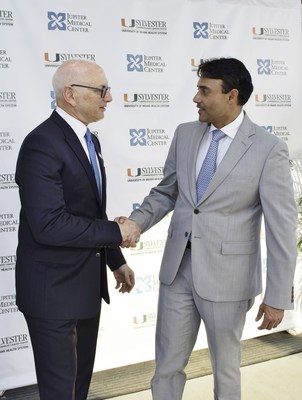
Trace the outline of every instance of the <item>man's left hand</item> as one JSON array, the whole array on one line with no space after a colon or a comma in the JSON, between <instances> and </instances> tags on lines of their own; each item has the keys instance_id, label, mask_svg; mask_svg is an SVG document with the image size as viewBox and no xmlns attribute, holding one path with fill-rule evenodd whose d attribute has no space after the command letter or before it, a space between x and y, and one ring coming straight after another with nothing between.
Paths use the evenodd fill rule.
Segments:
<instances>
[{"instance_id":1,"label":"man's left hand","mask_svg":"<svg viewBox=\"0 0 302 400\"><path fill-rule=\"evenodd\" d=\"M116 280L116 284L115 289L119 289L120 294L121 293L129 293L133 288L135 284L135 275L131 268L127 264L123 264L121 267L114 271L113 272L114 276Z\"/></svg>"},{"instance_id":2,"label":"man's left hand","mask_svg":"<svg viewBox=\"0 0 302 400\"><path fill-rule=\"evenodd\" d=\"M261 325L257 329L261 330L265 329L270 330L277 327L281 322L284 316L284 310L275 308L262 303L259 308L259 310L257 316L255 320L258 321L263 317L263 318Z\"/></svg>"}]
</instances>

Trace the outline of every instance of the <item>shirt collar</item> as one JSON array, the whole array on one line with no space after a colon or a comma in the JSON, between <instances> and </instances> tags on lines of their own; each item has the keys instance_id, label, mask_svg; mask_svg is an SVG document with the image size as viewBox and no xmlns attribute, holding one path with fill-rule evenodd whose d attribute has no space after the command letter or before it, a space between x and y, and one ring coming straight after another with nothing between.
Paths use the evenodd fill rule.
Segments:
<instances>
[{"instance_id":1,"label":"shirt collar","mask_svg":"<svg viewBox=\"0 0 302 400\"><path fill-rule=\"evenodd\" d=\"M222 130L221 131L231 138L233 139L235 136L244 118L244 112L242 109L239 115L238 115L236 119L229 124L220 129ZM209 132L211 132L216 129L217 129L212 123L210 126Z\"/></svg>"},{"instance_id":2,"label":"shirt collar","mask_svg":"<svg viewBox=\"0 0 302 400\"><path fill-rule=\"evenodd\" d=\"M80 121L75 118L69 114L61 108L57 106L56 108L56 112L69 124L79 138L81 140L84 136L86 132L87 128L87 126Z\"/></svg>"}]
</instances>

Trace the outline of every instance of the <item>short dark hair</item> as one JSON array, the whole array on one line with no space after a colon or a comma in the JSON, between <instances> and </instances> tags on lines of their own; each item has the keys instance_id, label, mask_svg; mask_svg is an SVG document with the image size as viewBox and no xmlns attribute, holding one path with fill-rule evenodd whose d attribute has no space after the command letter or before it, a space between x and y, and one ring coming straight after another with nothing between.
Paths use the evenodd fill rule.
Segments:
<instances>
[{"instance_id":1,"label":"short dark hair","mask_svg":"<svg viewBox=\"0 0 302 400\"><path fill-rule=\"evenodd\" d=\"M238 103L243 106L248 100L253 90L253 86L251 76L249 72L243 63L237 59L233 58L216 58L213 59L202 61L198 68L197 74L200 78L203 77L211 79L220 79L223 81L222 86L223 93L227 93L233 89L237 89L239 93L238 98Z\"/></svg>"}]
</instances>

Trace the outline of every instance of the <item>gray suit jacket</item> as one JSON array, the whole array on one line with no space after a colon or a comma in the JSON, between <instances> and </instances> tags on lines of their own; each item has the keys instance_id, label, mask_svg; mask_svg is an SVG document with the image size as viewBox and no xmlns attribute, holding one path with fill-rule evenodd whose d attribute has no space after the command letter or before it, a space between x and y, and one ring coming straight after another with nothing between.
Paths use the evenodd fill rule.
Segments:
<instances>
[{"instance_id":1,"label":"gray suit jacket","mask_svg":"<svg viewBox=\"0 0 302 400\"><path fill-rule=\"evenodd\" d=\"M153 188L140 207L131 214L130 218L138 223L144 232L163 218L169 211L174 210L169 229L160 272L160 281L168 285L173 282L181 262L190 232L192 244L192 270L195 289L202 298L212 301L236 301L253 298L262 291L262 268L260 242L260 232L262 216L265 222L267 257L267 275L264 302L268 305L282 309L293 309L293 296L292 287L297 254L296 237L297 210L294 199L287 147L285 143L254 123L245 115L244 120L201 200L196 205L195 172L196 158L201 140L209 124L197 122L184 123L177 127L164 168L164 177L157 187Z\"/></svg>"}]
</instances>

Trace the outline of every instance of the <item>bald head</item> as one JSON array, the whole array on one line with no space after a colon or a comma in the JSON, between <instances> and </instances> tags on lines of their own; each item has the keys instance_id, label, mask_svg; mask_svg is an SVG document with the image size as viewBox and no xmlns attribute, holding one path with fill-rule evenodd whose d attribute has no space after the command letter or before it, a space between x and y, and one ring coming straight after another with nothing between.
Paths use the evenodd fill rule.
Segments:
<instances>
[{"instance_id":1,"label":"bald head","mask_svg":"<svg viewBox=\"0 0 302 400\"><path fill-rule=\"evenodd\" d=\"M87 125L92 122L96 122L104 117L104 113L107 105L112 99L110 89L105 91L105 95L102 95L103 88L108 89L108 82L104 70L98 65L90 61L76 60L70 60L59 66L53 77L53 86L55 93L57 106L75 118Z\"/></svg>"},{"instance_id":2,"label":"bald head","mask_svg":"<svg viewBox=\"0 0 302 400\"><path fill-rule=\"evenodd\" d=\"M79 83L89 85L90 77L94 74L100 73L104 73L103 69L98 65L94 63L89 61L79 60L69 60L60 65L56 71L53 77L53 81L52 81L57 103L62 101L63 97L63 91L64 87L70 86L72 84Z\"/></svg>"}]
</instances>

